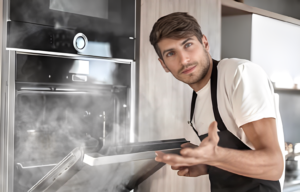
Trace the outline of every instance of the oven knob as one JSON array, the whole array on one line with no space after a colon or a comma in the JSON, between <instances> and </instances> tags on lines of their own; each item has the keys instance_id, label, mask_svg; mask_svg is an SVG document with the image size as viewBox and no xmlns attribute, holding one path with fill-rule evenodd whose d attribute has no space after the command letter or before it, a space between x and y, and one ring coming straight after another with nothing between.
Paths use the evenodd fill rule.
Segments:
<instances>
[{"instance_id":1,"label":"oven knob","mask_svg":"<svg viewBox=\"0 0 300 192\"><path fill-rule=\"evenodd\" d=\"M82 37L78 37L76 40L76 45L78 49L83 49L85 46L85 41Z\"/></svg>"},{"instance_id":2,"label":"oven knob","mask_svg":"<svg viewBox=\"0 0 300 192\"><path fill-rule=\"evenodd\" d=\"M85 51L83 50L87 47L88 41L87 37L82 33L77 33L79 34L76 34L73 40L73 45L75 49L79 52Z\"/></svg>"}]
</instances>

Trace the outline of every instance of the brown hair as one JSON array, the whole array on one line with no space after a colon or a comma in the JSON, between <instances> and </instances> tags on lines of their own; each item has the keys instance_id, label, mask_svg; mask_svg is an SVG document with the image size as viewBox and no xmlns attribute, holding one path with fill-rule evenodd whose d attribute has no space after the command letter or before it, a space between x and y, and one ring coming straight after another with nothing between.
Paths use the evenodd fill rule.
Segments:
<instances>
[{"instance_id":1,"label":"brown hair","mask_svg":"<svg viewBox=\"0 0 300 192\"><path fill-rule=\"evenodd\" d=\"M203 34L202 34L200 26L195 18L187 13L183 12L176 12L159 18L157 21L154 25L150 34L150 43L153 45L156 52L161 59L162 59L162 55L160 50L158 46L158 42L164 38L171 38L176 39L187 38L192 36L196 36L200 43L202 44L202 38Z\"/></svg>"}]
</instances>

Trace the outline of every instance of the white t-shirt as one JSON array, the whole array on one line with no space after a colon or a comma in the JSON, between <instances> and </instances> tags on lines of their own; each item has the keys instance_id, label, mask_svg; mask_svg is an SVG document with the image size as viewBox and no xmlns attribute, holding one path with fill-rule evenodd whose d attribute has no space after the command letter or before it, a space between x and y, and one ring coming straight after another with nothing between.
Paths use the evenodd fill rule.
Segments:
<instances>
[{"instance_id":1,"label":"white t-shirt","mask_svg":"<svg viewBox=\"0 0 300 192\"><path fill-rule=\"evenodd\" d=\"M219 113L227 129L244 143L252 149L254 148L247 138L244 132L240 127L245 124L265 118L276 118L278 140L283 154L284 154L284 138L281 120L279 112L278 98L274 93L272 84L263 70L260 66L249 61L248 60L235 59L224 59L219 62L218 67L217 98ZM208 126L215 120L213 112L211 96L211 85L209 81L202 89L197 92L197 97L193 121L194 126L200 135L208 133ZM284 173L280 181L282 187L284 177Z\"/></svg>"}]
</instances>

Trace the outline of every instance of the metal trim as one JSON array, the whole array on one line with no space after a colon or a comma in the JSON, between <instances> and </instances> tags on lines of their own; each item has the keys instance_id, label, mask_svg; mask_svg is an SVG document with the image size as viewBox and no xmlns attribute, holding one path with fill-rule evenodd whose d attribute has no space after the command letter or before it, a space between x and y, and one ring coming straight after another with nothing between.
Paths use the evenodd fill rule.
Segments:
<instances>
[{"instance_id":1,"label":"metal trim","mask_svg":"<svg viewBox=\"0 0 300 192\"><path fill-rule=\"evenodd\" d=\"M9 54L9 60L8 81L8 88L7 101L8 105L7 110L8 118L7 116L8 122L7 127L5 128L7 131L7 136L6 134L7 140L7 170L7 180L8 178L7 185L7 191L13 191L14 171L14 125L15 97L15 64L16 54L14 51L10 51Z\"/></svg>"},{"instance_id":2,"label":"metal trim","mask_svg":"<svg viewBox=\"0 0 300 192\"><path fill-rule=\"evenodd\" d=\"M135 15L135 57L134 56L135 62L135 105L135 115L134 113L135 121L134 120L135 129L136 141L138 141L139 129L138 130L139 122L139 76L140 54L140 34L141 28L140 30L141 20L141 0L136 0Z\"/></svg>"},{"instance_id":3,"label":"metal trim","mask_svg":"<svg viewBox=\"0 0 300 192\"><path fill-rule=\"evenodd\" d=\"M31 55L44 56L57 57L62 58L79 59L96 60L100 60L114 62L126 64L132 64L130 63L134 60L127 59L123 59L111 58L93 56L77 54L64 53L60 52L41 51L24 49L6 48L6 50L11 51L16 51L18 55L19 54Z\"/></svg>"},{"instance_id":4,"label":"metal trim","mask_svg":"<svg viewBox=\"0 0 300 192\"><path fill-rule=\"evenodd\" d=\"M58 164L48 164L42 165L28 166L23 166L23 164L21 163L15 163L18 165L23 169L30 169L34 168L47 167L53 167L57 165Z\"/></svg>"},{"instance_id":5,"label":"metal trim","mask_svg":"<svg viewBox=\"0 0 300 192\"><path fill-rule=\"evenodd\" d=\"M93 94L88 92L72 91L37 91L33 90L31 91L18 91L17 95L18 93L18 95L21 94L34 94L32 93L38 94L42 94L55 95L59 94L57 95L62 94L67 95L82 94Z\"/></svg>"},{"instance_id":6,"label":"metal trim","mask_svg":"<svg viewBox=\"0 0 300 192\"><path fill-rule=\"evenodd\" d=\"M1 105L0 118L0 191L7 192L7 174L6 165L7 161L6 156L8 152L6 150L6 142L6 131L5 127L6 121L6 100L7 96L6 94L7 84L6 86L7 81L8 53L9 52L4 49L6 49L6 45L7 33L6 35L7 27L7 21L9 17L9 11L8 6L10 2L9 0L2 0L1 3L1 14L2 18L0 26L2 27L1 34L1 45L0 49L1 53L0 60L1 58L0 73L0 107Z\"/></svg>"},{"instance_id":7,"label":"metal trim","mask_svg":"<svg viewBox=\"0 0 300 192\"><path fill-rule=\"evenodd\" d=\"M6 130L5 128L7 127L6 113L7 109L7 94L4 90L4 104L1 111L2 113L2 117L1 115L2 120L1 127L1 176L1 191L5 192L5 191L7 184L6 185L7 179L7 175L6 164L7 162L6 157L7 153L6 148L5 146L7 145ZM6 90L6 87L5 88Z\"/></svg>"},{"instance_id":8,"label":"metal trim","mask_svg":"<svg viewBox=\"0 0 300 192\"><path fill-rule=\"evenodd\" d=\"M136 120L136 63L134 62L132 62L131 69L131 89L130 100L131 98L130 105L130 122L129 141L130 143L134 143L136 140Z\"/></svg>"}]
</instances>

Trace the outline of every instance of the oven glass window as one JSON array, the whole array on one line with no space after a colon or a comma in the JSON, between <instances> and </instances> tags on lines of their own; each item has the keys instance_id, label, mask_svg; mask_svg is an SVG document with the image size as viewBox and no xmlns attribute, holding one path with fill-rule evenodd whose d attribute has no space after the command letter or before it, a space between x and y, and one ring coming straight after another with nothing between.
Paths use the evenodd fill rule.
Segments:
<instances>
[{"instance_id":1,"label":"oven glass window","mask_svg":"<svg viewBox=\"0 0 300 192\"><path fill-rule=\"evenodd\" d=\"M15 168L15 192L26 191L30 188L37 182L52 168L74 149L78 147L83 148L85 152L98 152L101 148L119 143L125 143L128 138L126 138L127 128L129 124L127 102L127 89L124 88L114 92L102 90L97 93L66 92L24 91L19 91L16 98L15 121L15 142L14 146Z\"/></svg>"},{"instance_id":2,"label":"oven glass window","mask_svg":"<svg viewBox=\"0 0 300 192\"><path fill-rule=\"evenodd\" d=\"M84 0L86 1L78 0L50 0L50 9L65 12L83 15L88 16L95 17L103 19L108 19L108 0Z\"/></svg>"},{"instance_id":3,"label":"oven glass window","mask_svg":"<svg viewBox=\"0 0 300 192\"><path fill-rule=\"evenodd\" d=\"M130 135L130 98L131 92L130 73L131 65L117 63L110 61L94 59L90 60L89 59L81 60L53 57L18 54L16 58L16 85L14 127L14 192L20 192L27 191L32 187L73 150L77 148L81 148L88 153L95 153L115 145L120 145L125 143L129 143Z\"/></svg>"}]
</instances>

